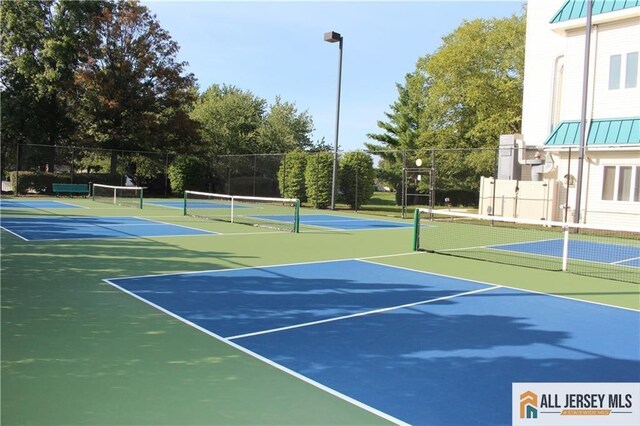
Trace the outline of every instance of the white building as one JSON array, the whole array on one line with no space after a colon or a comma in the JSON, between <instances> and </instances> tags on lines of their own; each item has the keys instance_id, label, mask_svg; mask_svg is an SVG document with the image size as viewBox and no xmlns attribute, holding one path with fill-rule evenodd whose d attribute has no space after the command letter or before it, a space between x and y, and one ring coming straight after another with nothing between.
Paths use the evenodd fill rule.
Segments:
<instances>
[{"instance_id":1,"label":"white building","mask_svg":"<svg viewBox=\"0 0 640 426\"><path fill-rule=\"evenodd\" d=\"M583 187L580 206L580 222L594 224L614 224L640 228L640 82L638 69L640 45L640 0L595 0L593 4L587 95L587 150L583 167ZM522 140L527 147L543 151L544 165L535 167L523 166L523 178L536 171L542 172L543 179L555 180L557 190L553 204L554 210L547 219L560 221L567 220L574 221L576 201L576 179L578 175L578 161L585 50L586 8L589 2L581 0L529 0L527 4L527 21L522 128Z\"/></svg>"}]
</instances>

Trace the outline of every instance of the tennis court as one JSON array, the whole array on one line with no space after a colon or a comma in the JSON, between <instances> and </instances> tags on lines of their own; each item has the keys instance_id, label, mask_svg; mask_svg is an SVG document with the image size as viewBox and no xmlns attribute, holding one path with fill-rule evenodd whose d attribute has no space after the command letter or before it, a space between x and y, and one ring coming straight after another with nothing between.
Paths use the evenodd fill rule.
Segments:
<instances>
[{"instance_id":1,"label":"tennis court","mask_svg":"<svg viewBox=\"0 0 640 426\"><path fill-rule=\"evenodd\" d=\"M300 213L300 232L283 232L274 224L283 219L291 231L294 208L290 202L243 207L236 217L192 203L192 216L160 204L179 200L145 200L143 209L76 198L63 200L77 210L59 210L55 199L38 199L38 207L2 210L3 381L2 417L5 424L441 424L446 425L511 424L513 382L640 382L640 287L631 280L606 279L519 265L519 257L549 257L546 240L532 230L500 240L468 232L461 223L422 223L424 245L440 241L444 252L464 243L485 252L502 252L503 260L494 262L413 250L415 234L411 221L343 212L336 214L305 208ZM637 247L637 243L614 239L614 245ZM636 267L617 265L613 271L637 271ZM629 253L621 252L611 260L618 263ZM596 250L610 252L612 248L595 245ZM460 233L452 231L449 226L463 226ZM545 256L531 255L539 249Z\"/></svg>"},{"instance_id":2,"label":"tennis court","mask_svg":"<svg viewBox=\"0 0 640 426\"><path fill-rule=\"evenodd\" d=\"M349 230L390 229L401 228L411 228L412 224L388 220L382 220L344 216L332 214L300 214L300 225L309 227L348 231ZM196 210L230 210L233 206L229 203L218 200L190 200L188 203L189 208ZM247 213L242 216L264 222L275 223L291 223L294 219L292 214L260 214L259 210L251 213ZM183 209L185 205L184 200L170 200L166 201L154 201L149 204L160 206L179 209ZM234 204L233 209L250 209L251 207L240 204Z\"/></svg>"},{"instance_id":3,"label":"tennis court","mask_svg":"<svg viewBox=\"0 0 640 426\"><path fill-rule=\"evenodd\" d=\"M77 217L63 216L50 216L48 217L12 217L0 219L0 227L10 233L26 241L33 241L79 239L120 238L130 238L180 236L209 235L214 234L213 232L182 226L175 225L137 217L93 217L81 216Z\"/></svg>"},{"instance_id":4,"label":"tennis court","mask_svg":"<svg viewBox=\"0 0 640 426\"><path fill-rule=\"evenodd\" d=\"M388 220L381 220L324 214L302 214L300 217L300 225L318 228L337 230L363 230L386 229L409 228L413 227L410 223L406 223ZM262 216L255 216L256 218L269 221L288 222L292 220L290 216L286 215L266 215Z\"/></svg>"},{"instance_id":5,"label":"tennis court","mask_svg":"<svg viewBox=\"0 0 640 426\"><path fill-rule=\"evenodd\" d=\"M617 264L635 268L640 268L640 247L636 247L629 245L606 244L602 243L583 241L576 241L572 246L570 254L571 258L574 259L607 264ZM563 248L563 239L557 239L551 240L492 246L488 247L489 249L510 251L534 255L549 256L558 258L562 258Z\"/></svg>"},{"instance_id":6,"label":"tennis court","mask_svg":"<svg viewBox=\"0 0 640 426\"><path fill-rule=\"evenodd\" d=\"M511 406L496 402L509 400L512 382L545 381L564 381L611 382L640 381L640 338L637 312L507 288L495 285L355 260L107 280L113 285L185 322L266 358L271 362L330 388L400 422L442 424L510 424ZM469 402L467 393L458 391L462 380L469 389L482 389L482 395ZM359 342L356 347L345 342Z\"/></svg>"},{"instance_id":7,"label":"tennis court","mask_svg":"<svg viewBox=\"0 0 640 426\"><path fill-rule=\"evenodd\" d=\"M0 200L0 209L77 209L82 207L64 202L57 201L33 200Z\"/></svg>"}]
</instances>

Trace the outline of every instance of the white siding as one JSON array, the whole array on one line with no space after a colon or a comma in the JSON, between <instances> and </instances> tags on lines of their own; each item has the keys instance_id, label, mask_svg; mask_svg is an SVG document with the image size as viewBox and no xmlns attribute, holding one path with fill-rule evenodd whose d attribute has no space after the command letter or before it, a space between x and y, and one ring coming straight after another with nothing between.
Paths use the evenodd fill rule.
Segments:
<instances>
[{"instance_id":1,"label":"white siding","mask_svg":"<svg viewBox=\"0 0 640 426\"><path fill-rule=\"evenodd\" d=\"M558 113L560 120L579 120L581 116L585 44L585 18L550 25L550 20L563 4L565 0L529 0L527 6L527 38L526 42L522 134L526 145L542 145L551 132L555 66L558 58L563 57L564 69L561 102ZM623 71L627 53L640 51L640 18L637 7L632 9L594 16L591 38L587 114L587 119L627 118L640 116L640 80L637 88L624 88L624 71L621 77L621 89L609 90L609 71L610 55L621 54ZM603 170L605 165L640 165L640 149L619 147L589 149L583 173L583 189L581 203L581 221L593 224L614 224L640 227L640 202L602 201ZM573 221L576 198L576 185L567 189L565 175L570 174L577 178L578 170L577 160L578 150L576 145L572 152L572 161L569 165L567 148L551 153L557 167L543 177L558 180L558 202L554 219L559 221L564 218L563 204L569 205L568 221Z\"/></svg>"},{"instance_id":2,"label":"white siding","mask_svg":"<svg viewBox=\"0 0 640 426\"><path fill-rule=\"evenodd\" d=\"M527 22L525 52L524 85L523 96L523 113L522 134L527 145L542 146L550 132L552 96L553 92L553 77L556 59L565 54L567 38L550 30L548 22L564 3L564 0L529 0L527 8ZM565 70L565 82L568 77Z\"/></svg>"},{"instance_id":3,"label":"white siding","mask_svg":"<svg viewBox=\"0 0 640 426\"><path fill-rule=\"evenodd\" d=\"M624 88L624 68L627 53L640 51L640 18L616 23L598 25L598 46L596 54L597 59L596 63L594 91L595 100L593 108L593 117L598 118L633 117L640 115L640 82L633 88ZM608 86L609 78L609 69L610 55L621 54L623 58L623 64L621 88L616 90L609 90Z\"/></svg>"},{"instance_id":4,"label":"white siding","mask_svg":"<svg viewBox=\"0 0 640 426\"><path fill-rule=\"evenodd\" d=\"M603 170L605 166L627 165L640 166L640 153L636 151L620 151L587 151L587 161L583 169L583 195L581 199L581 222L596 225L616 224L621 226L640 227L640 202L630 201L602 201ZM568 221L573 221L576 202L576 187L569 187L568 198L565 175L569 174L576 178L578 174L578 148L572 150L572 160L570 165L567 151L562 152L558 170L558 208L556 212L555 220L563 220L564 214L562 207L565 203L570 207Z\"/></svg>"}]
</instances>

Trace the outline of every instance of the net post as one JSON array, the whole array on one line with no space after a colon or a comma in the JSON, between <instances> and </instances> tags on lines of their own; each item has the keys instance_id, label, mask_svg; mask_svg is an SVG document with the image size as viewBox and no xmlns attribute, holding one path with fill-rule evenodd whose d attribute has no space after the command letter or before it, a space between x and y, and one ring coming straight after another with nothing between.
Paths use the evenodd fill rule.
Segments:
<instances>
[{"instance_id":1,"label":"net post","mask_svg":"<svg viewBox=\"0 0 640 426\"><path fill-rule=\"evenodd\" d=\"M300 213L300 200L296 199L295 205L294 222L294 233L299 233Z\"/></svg>"},{"instance_id":2,"label":"net post","mask_svg":"<svg viewBox=\"0 0 640 426\"><path fill-rule=\"evenodd\" d=\"M143 209L143 194L144 190L142 187L140 190L140 197L139 208L142 209Z\"/></svg>"},{"instance_id":3,"label":"net post","mask_svg":"<svg viewBox=\"0 0 640 426\"><path fill-rule=\"evenodd\" d=\"M183 193L183 216L186 216L187 214L187 193L186 189Z\"/></svg>"},{"instance_id":4,"label":"net post","mask_svg":"<svg viewBox=\"0 0 640 426\"><path fill-rule=\"evenodd\" d=\"M567 271L568 256L569 240L569 226L565 224L564 228L563 229L563 242L562 263L562 271L565 272Z\"/></svg>"},{"instance_id":5,"label":"net post","mask_svg":"<svg viewBox=\"0 0 640 426\"><path fill-rule=\"evenodd\" d=\"M419 243L420 221L420 210L421 209L417 208L414 211L414 219L413 224L414 228L413 243L413 251L418 251L419 249Z\"/></svg>"},{"instance_id":6,"label":"net post","mask_svg":"<svg viewBox=\"0 0 640 426\"><path fill-rule=\"evenodd\" d=\"M233 223L234 223L234 197L231 197L231 215L230 222Z\"/></svg>"}]
</instances>

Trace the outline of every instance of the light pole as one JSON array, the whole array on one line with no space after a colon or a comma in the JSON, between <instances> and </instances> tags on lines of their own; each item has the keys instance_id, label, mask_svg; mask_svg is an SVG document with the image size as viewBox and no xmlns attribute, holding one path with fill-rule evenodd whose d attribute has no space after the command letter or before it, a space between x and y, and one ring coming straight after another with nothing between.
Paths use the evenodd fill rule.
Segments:
<instances>
[{"instance_id":1,"label":"light pole","mask_svg":"<svg viewBox=\"0 0 640 426\"><path fill-rule=\"evenodd\" d=\"M337 184L337 173L338 151L339 129L340 107L341 82L342 66L343 37L339 33L332 31L324 33L324 41L332 43L339 42L339 58L338 73L337 96L336 118L334 150L333 169L332 185L331 206L331 210L335 210L335 203Z\"/></svg>"}]
</instances>

